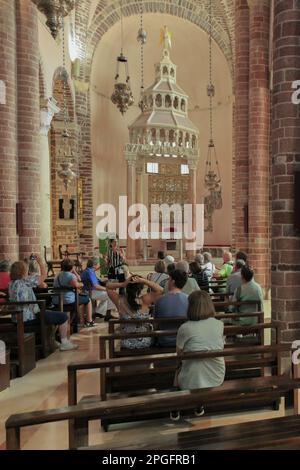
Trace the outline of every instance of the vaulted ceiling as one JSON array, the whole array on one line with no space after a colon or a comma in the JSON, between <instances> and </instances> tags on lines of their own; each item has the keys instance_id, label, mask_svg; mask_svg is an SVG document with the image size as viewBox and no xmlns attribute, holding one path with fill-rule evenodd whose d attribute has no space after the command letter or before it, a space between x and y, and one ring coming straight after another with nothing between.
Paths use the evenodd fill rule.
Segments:
<instances>
[{"instance_id":1,"label":"vaulted ceiling","mask_svg":"<svg viewBox=\"0 0 300 470\"><path fill-rule=\"evenodd\" d=\"M143 4L143 9L145 13L163 13L177 16L193 23L207 32L209 31L209 8L210 0L121 0L85 0L78 2L76 14L78 27L82 37L83 29L85 32L85 52L88 60L92 60L95 48L103 35L107 30L120 20L120 5L122 5L123 16L139 15L141 4ZM213 32L213 37L223 52L228 61L230 68L233 69L234 46L234 0L212 0L213 20L212 28Z\"/></svg>"}]
</instances>

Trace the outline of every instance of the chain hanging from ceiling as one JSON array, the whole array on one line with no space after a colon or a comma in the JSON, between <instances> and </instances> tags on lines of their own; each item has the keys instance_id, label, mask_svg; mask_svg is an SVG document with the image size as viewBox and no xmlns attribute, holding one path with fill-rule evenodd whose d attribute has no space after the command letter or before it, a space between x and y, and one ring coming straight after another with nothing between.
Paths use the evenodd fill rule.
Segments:
<instances>
[{"instance_id":1,"label":"chain hanging from ceiling","mask_svg":"<svg viewBox=\"0 0 300 470\"><path fill-rule=\"evenodd\" d=\"M211 232L213 231L213 214L215 210L220 209L223 207L222 197L221 178L217 154L214 142L213 133L213 100L215 96L215 87L212 78L212 0L210 0L209 5L209 83L207 87L207 94L209 98L210 139L209 140L208 150L205 173L205 187L208 191L208 195L204 198L205 210L205 217L207 221L206 231Z\"/></svg>"},{"instance_id":2,"label":"chain hanging from ceiling","mask_svg":"<svg viewBox=\"0 0 300 470\"><path fill-rule=\"evenodd\" d=\"M140 100L138 104L139 108L143 113L145 111L147 107L144 98L143 100L144 86L144 47L147 41L147 33L144 28L143 17L143 4L142 0L140 2L140 28L138 32L137 40L140 44L140 49L141 71L141 83Z\"/></svg>"},{"instance_id":3,"label":"chain hanging from ceiling","mask_svg":"<svg viewBox=\"0 0 300 470\"><path fill-rule=\"evenodd\" d=\"M45 15L47 19L46 24L50 31L54 39L56 39L59 33L63 28L64 21L64 17L68 16L70 12L74 9L76 0L32 0L39 10Z\"/></svg>"},{"instance_id":4,"label":"chain hanging from ceiling","mask_svg":"<svg viewBox=\"0 0 300 470\"><path fill-rule=\"evenodd\" d=\"M128 108L134 104L134 100L133 95L130 84L130 80L128 63L127 59L123 53L124 43L124 30L123 21L122 2L120 2L121 30L121 52L117 59L117 69L115 79L114 91L111 97L111 101L116 105L120 112L124 115ZM120 75L122 67L124 67L125 75L125 82L120 80Z\"/></svg>"},{"instance_id":5,"label":"chain hanging from ceiling","mask_svg":"<svg viewBox=\"0 0 300 470\"><path fill-rule=\"evenodd\" d=\"M71 146L70 142L69 125L69 116L67 102L67 92L68 74L66 70L65 51L65 34L64 23L63 25L63 38L62 45L63 63L63 67L61 73L61 78L63 85L63 109L64 127L62 133L62 146L58 152L61 157L65 160L61 163L60 162L61 169L58 173L58 175L63 182L66 191L71 182L76 179L76 175L72 169L73 167L74 153Z\"/></svg>"}]
</instances>

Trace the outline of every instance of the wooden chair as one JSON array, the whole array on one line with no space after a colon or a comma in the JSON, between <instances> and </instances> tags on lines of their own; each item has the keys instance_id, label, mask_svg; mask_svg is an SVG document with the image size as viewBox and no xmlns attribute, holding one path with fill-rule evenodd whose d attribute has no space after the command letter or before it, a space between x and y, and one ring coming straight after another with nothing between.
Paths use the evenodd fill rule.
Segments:
<instances>
[{"instance_id":1,"label":"wooden chair","mask_svg":"<svg viewBox=\"0 0 300 470\"><path fill-rule=\"evenodd\" d=\"M53 247L50 249L45 246L44 247L44 256L45 262L47 266L47 277L52 276L54 277L55 275L54 269L60 269L62 260L62 258L58 260L53 259ZM50 260L48 259L49 249L51 252L50 256L51 256Z\"/></svg>"},{"instance_id":2,"label":"wooden chair","mask_svg":"<svg viewBox=\"0 0 300 470\"><path fill-rule=\"evenodd\" d=\"M10 350L6 350L3 354L5 358L5 363L3 364L0 363L0 392L10 387Z\"/></svg>"},{"instance_id":3,"label":"wooden chair","mask_svg":"<svg viewBox=\"0 0 300 470\"><path fill-rule=\"evenodd\" d=\"M36 364L35 337L35 333L26 333L24 328L23 315L23 308L20 308L20 305L10 305L12 310L0 310L0 331L1 339L6 343L6 347L10 350L10 370L11 378L22 377L35 368Z\"/></svg>"}]
</instances>

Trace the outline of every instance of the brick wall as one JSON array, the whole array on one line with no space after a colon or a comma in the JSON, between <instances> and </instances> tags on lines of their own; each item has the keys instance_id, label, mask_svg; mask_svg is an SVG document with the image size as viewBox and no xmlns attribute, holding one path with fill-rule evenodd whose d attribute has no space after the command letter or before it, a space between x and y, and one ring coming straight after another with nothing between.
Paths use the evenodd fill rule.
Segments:
<instances>
[{"instance_id":1,"label":"brick wall","mask_svg":"<svg viewBox=\"0 0 300 470\"><path fill-rule=\"evenodd\" d=\"M284 340L291 341L300 337L300 238L294 231L294 171L300 171L300 106L292 104L291 99L292 92L291 87L292 81L300 79L300 45L299 41L300 29L300 5L298 0L275 0L274 37L274 78L273 101L272 134L272 282L272 317L285 322Z\"/></svg>"},{"instance_id":2,"label":"brick wall","mask_svg":"<svg viewBox=\"0 0 300 470\"><path fill-rule=\"evenodd\" d=\"M235 195L234 199L235 207L235 246L238 250L242 250L248 252L248 235L245 231L244 216L245 207L248 206L249 139L249 10L247 0L236 0L235 5L235 13L236 17L235 28L236 45L235 54L235 118L234 122L235 136L235 150L234 181L233 185Z\"/></svg>"},{"instance_id":3,"label":"brick wall","mask_svg":"<svg viewBox=\"0 0 300 470\"><path fill-rule=\"evenodd\" d=\"M17 77L18 83L17 87L18 125L18 169L19 201L22 205L23 217L23 229L19 240L19 258L27 257L33 252L40 252L40 183L39 136L40 122L39 115L40 111L39 98L39 61L37 11L35 5L29 0L16 0L17 42Z\"/></svg>"},{"instance_id":4,"label":"brick wall","mask_svg":"<svg viewBox=\"0 0 300 470\"><path fill-rule=\"evenodd\" d=\"M1 0L0 7L0 79L5 83L6 89L6 104L0 104L0 214L0 259L7 258L15 261L18 257L18 238L16 232L16 213L17 191L17 139L16 116L16 73L15 69L16 51L15 3L10 0Z\"/></svg>"},{"instance_id":5,"label":"brick wall","mask_svg":"<svg viewBox=\"0 0 300 470\"><path fill-rule=\"evenodd\" d=\"M270 286L268 285L270 265L269 240L269 173L270 169L269 158L269 109L270 105L269 94L269 46L270 24L270 0L248 0L250 8L250 65L249 88L249 259L255 270L255 279L268 291Z\"/></svg>"}]
</instances>

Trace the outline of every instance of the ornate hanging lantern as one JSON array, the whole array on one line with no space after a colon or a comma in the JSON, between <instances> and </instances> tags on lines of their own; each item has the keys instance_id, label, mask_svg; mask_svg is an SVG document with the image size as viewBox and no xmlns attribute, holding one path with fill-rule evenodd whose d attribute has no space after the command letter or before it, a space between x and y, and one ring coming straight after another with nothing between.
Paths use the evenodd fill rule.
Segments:
<instances>
[{"instance_id":1,"label":"ornate hanging lantern","mask_svg":"<svg viewBox=\"0 0 300 470\"><path fill-rule=\"evenodd\" d=\"M56 39L59 33L63 26L63 18L69 15L69 14L75 7L76 0L32 0L39 10L45 15L47 19L46 24L48 28L49 28L54 39Z\"/></svg>"},{"instance_id":2,"label":"ornate hanging lantern","mask_svg":"<svg viewBox=\"0 0 300 470\"><path fill-rule=\"evenodd\" d=\"M115 78L115 82L114 91L111 97L111 101L115 104L122 114L123 116L127 109L134 104L134 99L130 84L130 78L129 74L128 61L123 52L123 36L124 38L123 29L123 23L122 4L121 6L121 52L117 59L117 70ZM122 66L124 67L125 75L125 81L119 81Z\"/></svg>"},{"instance_id":3,"label":"ornate hanging lantern","mask_svg":"<svg viewBox=\"0 0 300 470\"><path fill-rule=\"evenodd\" d=\"M207 93L210 104L210 138L206 163L206 169L204 182L209 194L204 198L205 210L205 216L207 223L206 231L213 232L213 226L212 217L215 210L220 209L223 207L222 196L221 179L217 154L213 137L213 99L215 96L215 87L212 81L212 0L210 0L209 11L209 25L210 23L209 32L209 83L207 87Z\"/></svg>"},{"instance_id":4,"label":"ornate hanging lantern","mask_svg":"<svg viewBox=\"0 0 300 470\"><path fill-rule=\"evenodd\" d=\"M66 191L71 182L78 176L72 171L73 164L71 160L75 159L74 158L74 153L71 147L70 142L70 135L68 130L69 124L69 118L67 106L66 90L66 86L68 81L68 75L66 71L65 65L65 39L64 28L63 31L63 68L60 76L63 83L63 103L64 125L64 129L62 133L62 146L58 149L59 156L63 158L64 162L60 164L61 169L58 173L59 178L62 180Z\"/></svg>"},{"instance_id":5,"label":"ornate hanging lantern","mask_svg":"<svg viewBox=\"0 0 300 470\"><path fill-rule=\"evenodd\" d=\"M143 113L147 108L145 100L143 99L144 87L144 45L146 44L147 40L147 33L144 29L143 22L143 5L141 1L140 6L140 28L138 32L137 40L140 44L140 48L141 70L141 85L140 100L138 104L139 108Z\"/></svg>"}]
</instances>

